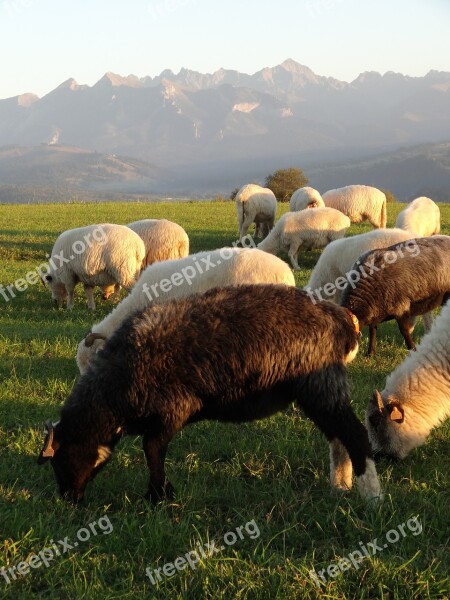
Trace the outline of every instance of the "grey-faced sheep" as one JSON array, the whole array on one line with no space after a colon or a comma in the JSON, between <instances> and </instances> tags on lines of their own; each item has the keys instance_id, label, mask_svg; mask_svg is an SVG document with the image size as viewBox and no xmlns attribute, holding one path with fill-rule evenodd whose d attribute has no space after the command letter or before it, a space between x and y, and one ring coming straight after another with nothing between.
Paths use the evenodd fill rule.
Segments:
<instances>
[{"instance_id":1,"label":"grey-faced sheep","mask_svg":"<svg viewBox=\"0 0 450 600\"><path fill-rule=\"evenodd\" d=\"M430 198L424 197L419 197L414 200L397 216L396 227L406 230L413 235L422 237L434 235L440 233L440 209Z\"/></svg>"},{"instance_id":2,"label":"grey-faced sheep","mask_svg":"<svg viewBox=\"0 0 450 600\"><path fill-rule=\"evenodd\" d=\"M327 191L322 197L325 205L339 210L348 216L353 224L368 220L374 228L385 228L387 220L386 205L386 197L384 193L377 188L364 185L352 185Z\"/></svg>"},{"instance_id":3,"label":"grey-faced sheep","mask_svg":"<svg viewBox=\"0 0 450 600\"><path fill-rule=\"evenodd\" d=\"M142 264L145 254L145 247L141 238L127 227L121 225L107 224L99 224L68 230L62 233L55 242L49 262L49 270L44 279L48 284L53 298L60 307L66 299L68 309L72 308L74 303L74 289L78 282L83 283L89 308L95 310L95 304L93 294L93 287L98 286L102 287L118 284L128 290L132 287L141 272Z\"/></svg>"},{"instance_id":4,"label":"grey-faced sheep","mask_svg":"<svg viewBox=\"0 0 450 600\"><path fill-rule=\"evenodd\" d=\"M432 430L450 416L450 303L447 303L435 321L431 332L424 336L416 352L409 354L406 358L387 378L385 388L380 394L376 389L373 399L367 406L366 421L372 448L377 452L398 458L403 458L414 448L423 444Z\"/></svg>"},{"instance_id":5,"label":"grey-faced sheep","mask_svg":"<svg viewBox=\"0 0 450 600\"><path fill-rule=\"evenodd\" d=\"M290 211L292 212L306 209L307 208L321 208L325 206L323 199L319 192L315 189L311 187L306 186L298 189L293 193L290 199Z\"/></svg>"},{"instance_id":6,"label":"grey-faced sheep","mask_svg":"<svg viewBox=\"0 0 450 600\"><path fill-rule=\"evenodd\" d=\"M293 287L274 285L255 285L217 289L162 305L154 305L129 317L112 336L86 373L78 381L62 409L59 423L54 426L47 421L48 432L38 463L51 459L60 493L66 498L76 502L82 499L87 484L104 464L123 435L141 435L150 475L147 497L154 502L174 495L173 487L166 478L164 461L169 442L187 424L209 419L237 423L268 417L295 402L326 436L331 446L331 479L334 486L345 489L352 487L352 465L361 495L367 499L380 498L380 488L366 430L353 412L349 400L345 363L353 359L358 349L358 335L351 315L338 306L330 303L312 304L304 292ZM252 341L256 332L258 345Z\"/></svg>"},{"instance_id":7,"label":"grey-faced sheep","mask_svg":"<svg viewBox=\"0 0 450 600\"><path fill-rule=\"evenodd\" d=\"M356 315L362 328L366 325L370 326L369 355L375 353L377 325L384 321L395 319L409 349L416 349L411 336L411 318L426 313L443 304L450 293L450 236L433 236L399 243L384 249L371 251L362 256L352 270L355 274L349 282L342 295L341 305L347 308Z\"/></svg>"},{"instance_id":8,"label":"grey-faced sheep","mask_svg":"<svg viewBox=\"0 0 450 600\"><path fill-rule=\"evenodd\" d=\"M247 184L240 189L235 197L238 223L239 235L240 241L246 235L251 224L255 223L256 228L255 235L260 234L264 237L269 233L274 224L277 207L277 203L275 195L270 189L254 184Z\"/></svg>"},{"instance_id":9,"label":"grey-faced sheep","mask_svg":"<svg viewBox=\"0 0 450 600\"><path fill-rule=\"evenodd\" d=\"M145 219L129 223L127 226L140 236L144 242L146 253L143 266L147 266L155 262L174 259L183 258L189 254L189 239L185 230L178 224L165 219Z\"/></svg>"},{"instance_id":10,"label":"grey-faced sheep","mask_svg":"<svg viewBox=\"0 0 450 600\"><path fill-rule=\"evenodd\" d=\"M272 231L262 242L258 244L258 248L270 253L277 253L283 250L287 251L294 269L300 269L298 262L298 254L301 247L307 249L322 248L332 241L343 237L350 226L349 218L337 210L325 207L302 211L285 213L279 220Z\"/></svg>"},{"instance_id":11,"label":"grey-faced sheep","mask_svg":"<svg viewBox=\"0 0 450 600\"><path fill-rule=\"evenodd\" d=\"M99 323L93 326L91 332L79 343L76 360L81 373L87 369L90 360L126 317L136 310L140 310L152 303L163 303L175 298L179 298L220 286L230 286L251 283L275 283L295 286L295 280L290 268L283 261L260 250L245 248L224 248L216 250L198 253L181 259L156 263L145 269L132 291L116 308Z\"/></svg>"}]
</instances>

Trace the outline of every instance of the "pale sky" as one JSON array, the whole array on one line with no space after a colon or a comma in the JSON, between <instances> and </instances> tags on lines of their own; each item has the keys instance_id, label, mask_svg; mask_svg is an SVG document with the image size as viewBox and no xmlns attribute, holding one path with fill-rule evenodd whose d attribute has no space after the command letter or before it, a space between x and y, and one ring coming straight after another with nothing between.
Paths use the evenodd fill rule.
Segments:
<instances>
[{"instance_id":1,"label":"pale sky","mask_svg":"<svg viewBox=\"0 0 450 600\"><path fill-rule=\"evenodd\" d=\"M122 75L155 76L167 67L177 73L182 67L204 72L212 72L222 67L252 74L265 66L275 66L289 57L318 73L351 82L362 71L394 71L413 76L422 76L432 69L450 71L450 0L228 0L219 3L210 0L39 0L0 0L0 99L28 92L43 96L71 76L80 84L93 85L108 70Z\"/></svg>"}]
</instances>

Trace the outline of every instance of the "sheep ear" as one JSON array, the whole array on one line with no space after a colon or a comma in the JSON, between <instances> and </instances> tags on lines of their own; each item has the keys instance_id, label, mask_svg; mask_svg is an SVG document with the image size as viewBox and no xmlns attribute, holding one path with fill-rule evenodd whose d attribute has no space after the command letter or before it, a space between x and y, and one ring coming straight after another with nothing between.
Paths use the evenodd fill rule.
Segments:
<instances>
[{"instance_id":1,"label":"sheep ear","mask_svg":"<svg viewBox=\"0 0 450 600\"><path fill-rule=\"evenodd\" d=\"M49 419L45 423L47 434L44 442L44 446L37 460L38 464L44 464L48 460L54 457L55 454L59 447L59 445L54 439L54 427L53 423Z\"/></svg>"},{"instance_id":2,"label":"sheep ear","mask_svg":"<svg viewBox=\"0 0 450 600\"><path fill-rule=\"evenodd\" d=\"M376 388L374 391L372 402L375 407L377 407L379 412L382 413L385 409L381 394L380 393Z\"/></svg>"},{"instance_id":3,"label":"sheep ear","mask_svg":"<svg viewBox=\"0 0 450 600\"><path fill-rule=\"evenodd\" d=\"M398 423L402 423L404 420L404 411L402 407L400 405L391 403L386 406L388 411L390 420Z\"/></svg>"}]
</instances>

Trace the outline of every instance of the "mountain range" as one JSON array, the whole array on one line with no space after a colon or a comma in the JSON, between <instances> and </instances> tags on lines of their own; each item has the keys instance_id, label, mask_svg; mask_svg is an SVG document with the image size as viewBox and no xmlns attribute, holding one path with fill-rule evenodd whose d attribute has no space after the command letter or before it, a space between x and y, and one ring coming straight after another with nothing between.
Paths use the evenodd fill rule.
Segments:
<instances>
[{"instance_id":1,"label":"mountain range","mask_svg":"<svg viewBox=\"0 0 450 600\"><path fill-rule=\"evenodd\" d=\"M412 77L390 72L383 75L375 72L363 73L350 83L317 75L307 67L289 59L277 66L263 69L252 75L221 69L210 75L184 69L176 74L167 69L155 77L122 76L107 72L94 86L80 85L71 78L41 98L29 93L0 101L0 176L4 185L51 184L53 176L75 189L126 191L139 193L191 191L192 195L229 190L249 181L261 179L276 168L299 166L318 175L321 167L364 160L379 160L397 150L425 144L443 144L450 140L450 72L431 71L423 77ZM399 176L391 185L399 193L416 194Z\"/></svg>"}]
</instances>

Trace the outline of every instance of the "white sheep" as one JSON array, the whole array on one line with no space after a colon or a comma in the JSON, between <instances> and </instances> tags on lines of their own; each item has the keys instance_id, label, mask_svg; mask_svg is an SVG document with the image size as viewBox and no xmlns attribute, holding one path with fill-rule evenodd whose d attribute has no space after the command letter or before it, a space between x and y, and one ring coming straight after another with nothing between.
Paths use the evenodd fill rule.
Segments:
<instances>
[{"instance_id":1,"label":"white sheep","mask_svg":"<svg viewBox=\"0 0 450 600\"><path fill-rule=\"evenodd\" d=\"M325 207L311 210L284 213L268 236L258 245L259 249L275 254L283 250L287 251L294 269L300 269L298 262L298 253L301 247L307 249L322 248L332 241L343 237L350 226L350 219L339 211L332 208Z\"/></svg>"},{"instance_id":2,"label":"white sheep","mask_svg":"<svg viewBox=\"0 0 450 600\"><path fill-rule=\"evenodd\" d=\"M339 210L348 216L352 223L358 223L367 220L376 228L385 228L387 220L386 205L386 197L384 193L377 188L364 185L352 185L344 187L330 190L324 193L322 197L325 205Z\"/></svg>"},{"instance_id":3,"label":"white sheep","mask_svg":"<svg viewBox=\"0 0 450 600\"><path fill-rule=\"evenodd\" d=\"M273 227L277 208L277 201L275 195L270 189L254 184L247 184L240 189L235 196L239 234L239 239L242 241L252 223L255 223L255 235L261 235L265 237Z\"/></svg>"},{"instance_id":4,"label":"white sheep","mask_svg":"<svg viewBox=\"0 0 450 600\"><path fill-rule=\"evenodd\" d=\"M185 230L178 224L165 219L144 219L127 224L127 226L140 236L144 242L146 253L143 266L147 266L155 262L173 259L182 258L189 254L189 239Z\"/></svg>"},{"instance_id":5,"label":"white sheep","mask_svg":"<svg viewBox=\"0 0 450 600\"><path fill-rule=\"evenodd\" d=\"M415 352L411 352L401 364L387 377L385 389L380 394L376 389L366 411L366 423L369 433L369 437L373 450L398 458L403 458L414 448L423 444L433 428L450 416L450 301L442 309L441 314L437 317L431 330L422 340Z\"/></svg>"},{"instance_id":6,"label":"white sheep","mask_svg":"<svg viewBox=\"0 0 450 600\"><path fill-rule=\"evenodd\" d=\"M290 210L291 212L303 210L307 208L320 208L326 206L320 194L316 189L307 186L297 189L292 195L290 201Z\"/></svg>"},{"instance_id":7,"label":"white sheep","mask_svg":"<svg viewBox=\"0 0 450 600\"><path fill-rule=\"evenodd\" d=\"M408 231L414 235L422 237L426 237L440 233L440 209L430 198L424 197L419 197L412 201L404 210L399 213L395 226Z\"/></svg>"},{"instance_id":8,"label":"white sheep","mask_svg":"<svg viewBox=\"0 0 450 600\"><path fill-rule=\"evenodd\" d=\"M288 265L279 259L257 249L243 248L223 248L221 249L201 252L181 259L155 263L144 270L132 291L103 321L94 325L90 333L79 343L76 360L81 373L87 369L90 359L105 343L126 317L134 311L143 309L151 303L163 303L175 298L180 298L215 287L248 284L273 283L294 286L296 282Z\"/></svg>"},{"instance_id":9,"label":"white sheep","mask_svg":"<svg viewBox=\"0 0 450 600\"><path fill-rule=\"evenodd\" d=\"M62 233L55 242L49 261L49 269L44 279L48 284L53 298L60 307L67 298L67 308L71 309L74 304L74 288L78 282L83 283L87 299L88 308L95 310L93 291L94 286L108 287L116 283L129 291L140 274L145 253L144 243L140 237L126 226L111 224L99 224L68 230Z\"/></svg>"}]
</instances>

